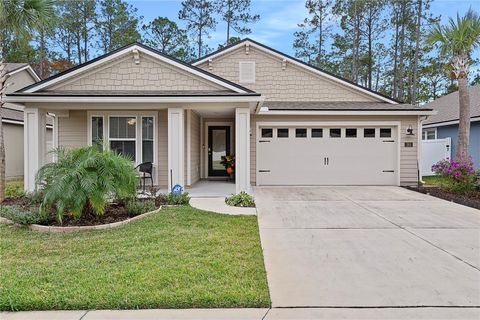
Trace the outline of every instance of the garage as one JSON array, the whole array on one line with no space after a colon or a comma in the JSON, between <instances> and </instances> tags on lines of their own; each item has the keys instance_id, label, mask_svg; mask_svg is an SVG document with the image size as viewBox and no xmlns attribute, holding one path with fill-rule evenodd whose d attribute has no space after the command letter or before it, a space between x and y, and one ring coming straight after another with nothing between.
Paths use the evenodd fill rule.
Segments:
<instances>
[{"instance_id":1,"label":"garage","mask_svg":"<svg viewBox=\"0 0 480 320\"><path fill-rule=\"evenodd\" d=\"M259 124L257 135L257 185L399 185L398 148L398 126L381 124L371 125L340 124L336 125L304 124L300 124L278 125Z\"/></svg>"}]
</instances>

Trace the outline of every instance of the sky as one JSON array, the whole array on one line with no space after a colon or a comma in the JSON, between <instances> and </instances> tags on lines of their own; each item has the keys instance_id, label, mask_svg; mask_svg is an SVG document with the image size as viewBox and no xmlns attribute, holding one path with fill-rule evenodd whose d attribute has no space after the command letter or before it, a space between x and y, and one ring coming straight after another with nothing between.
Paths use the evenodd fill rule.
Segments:
<instances>
[{"instance_id":1,"label":"sky","mask_svg":"<svg viewBox=\"0 0 480 320\"><path fill-rule=\"evenodd\" d=\"M292 46L293 40L293 34L298 28L297 24L301 22L307 16L307 12L304 6L305 0L252 0L251 12L255 14L260 14L261 18L259 22L248 26L252 29L252 33L248 37L288 54L294 55L294 50ZM181 1L163 0L126 0L138 9L138 13L144 17L144 24L159 16L165 16L178 22L180 26L185 27L184 21L178 21L178 12L181 6ZM441 16L442 23L447 21L449 17L459 12L462 16L470 7L479 12L480 12L480 0L433 0L430 9L431 13L436 16ZM219 43L225 42L225 24L219 23L215 31L211 31L211 36L208 40L208 45L212 48L217 48ZM333 28L338 28L338 21L332 21ZM474 56L480 57L479 49Z\"/></svg>"}]
</instances>

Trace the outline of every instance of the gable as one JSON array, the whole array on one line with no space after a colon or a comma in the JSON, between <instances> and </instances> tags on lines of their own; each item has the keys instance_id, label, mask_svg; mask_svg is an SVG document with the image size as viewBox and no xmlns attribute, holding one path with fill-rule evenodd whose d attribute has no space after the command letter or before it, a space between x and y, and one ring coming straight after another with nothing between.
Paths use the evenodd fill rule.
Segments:
<instances>
[{"instance_id":1,"label":"gable","mask_svg":"<svg viewBox=\"0 0 480 320\"><path fill-rule=\"evenodd\" d=\"M90 90L131 91L139 90L146 91L176 90L185 91L189 90L210 91L215 91L225 89L216 84L161 61L157 61L143 53L140 53L138 65L131 56L123 57L114 61L110 61L104 65L86 73L77 76L67 82L52 87L46 90L65 91L86 91Z\"/></svg>"},{"instance_id":2,"label":"gable","mask_svg":"<svg viewBox=\"0 0 480 320\"><path fill-rule=\"evenodd\" d=\"M200 68L248 88L265 96L266 100L277 101L345 101L382 102L397 103L393 100L351 83L346 80L336 77L307 65L293 58L263 46L251 40L247 39L223 51L218 52L204 58L194 64ZM256 83L240 83L239 78L239 62L254 61L256 66L255 71Z\"/></svg>"},{"instance_id":3,"label":"gable","mask_svg":"<svg viewBox=\"0 0 480 320\"><path fill-rule=\"evenodd\" d=\"M5 90L5 93L11 93L16 91L29 85L33 84L37 82L37 78L36 80L27 69L11 74L7 80L8 85Z\"/></svg>"}]
</instances>

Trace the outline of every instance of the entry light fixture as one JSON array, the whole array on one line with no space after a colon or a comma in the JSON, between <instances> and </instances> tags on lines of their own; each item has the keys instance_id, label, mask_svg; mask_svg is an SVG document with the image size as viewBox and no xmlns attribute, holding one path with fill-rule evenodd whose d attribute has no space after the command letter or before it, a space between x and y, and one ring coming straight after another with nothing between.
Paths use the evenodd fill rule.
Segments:
<instances>
[{"instance_id":1,"label":"entry light fixture","mask_svg":"<svg viewBox=\"0 0 480 320\"><path fill-rule=\"evenodd\" d=\"M406 131L406 135L410 136L414 136L412 125L409 125Z\"/></svg>"}]
</instances>

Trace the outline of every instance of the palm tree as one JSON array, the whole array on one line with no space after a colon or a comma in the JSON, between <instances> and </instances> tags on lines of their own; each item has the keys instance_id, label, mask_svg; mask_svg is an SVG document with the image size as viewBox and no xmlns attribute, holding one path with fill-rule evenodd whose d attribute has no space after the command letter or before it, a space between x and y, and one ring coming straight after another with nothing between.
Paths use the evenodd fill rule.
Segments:
<instances>
[{"instance_id":1,"label":"palm tree","mask_svg":"<svg viewBox=\"0 0 480 320\"><path fill-rule=\"evenodd\" d=\"M52 0L1 0L0 3L0 89L0 108L4 106L3 97L6 88L8 75L7 76L6 65L4 58L3 43L7 32L14 32L18 34L24 33L28 33L41 28L47 23L54 13ZM0 114L0 203L5 199L5 152L2 120Z\"/></svg>"},{"instance_id":2,"label":"palm tree","mask_svg":"<svg viewBox=\"0 0 480 320\"><path fill-rule=\"evenodd\" d=\"M451 76L457 80L459 89L459 120L457 158L465 157L468 153L468 149L470 129L470 100L468 86L468 77L470 57L472 51L480 45L480 16L470 8L467 13L462 17L457 14L456 19L450 18L448 24L444 26L438 24L434 26L427 36L427 43L432 44L439 43L441 54L445 54L450 57Z\"/></svg>"}]
</instances>

